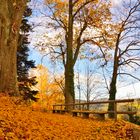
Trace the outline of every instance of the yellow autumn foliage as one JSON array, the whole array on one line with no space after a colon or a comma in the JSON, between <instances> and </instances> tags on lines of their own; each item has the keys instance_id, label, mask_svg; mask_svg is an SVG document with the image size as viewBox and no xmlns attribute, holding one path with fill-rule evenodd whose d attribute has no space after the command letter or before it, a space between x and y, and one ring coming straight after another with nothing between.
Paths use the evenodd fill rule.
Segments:
<instances>
[{"instance_id":1,"label":"yellow autumn foliage","mask_svg":"<svg viewBox=\"0 0 140 140\"><path fill-rule=\"evenodd\" d=\"M53 106L51 105L58 103L56 104L60 103L64 103L64 96L59 84L62 84L62 87L64 83L62 83L63 81L63 77L56 77L58 78L54 80L50 75L49 72L48 68L46 68L46 67L42 65L38 65L36 69L34 69L32 73L36 73L36 75L37 79L36 77L38 84L37 82L36 89L40 92L35 96L39 99L38 100L37 102L33 102L32 105L33 109L36 110L52 110Z\"/></svg>"},{"instance_id":2,"label":"yellow autumn foliage","mask_svg":"<svg viewBox=\"0 0 140 140\"><path fill-rule=\"evenodd\" d=\"M4 95L0 95L0 140L47 140L51 139L56 140L134 140L133 133L133 129L138 129L138 126L136 126L127 122L120 120L116 122L109 120L105 121L101 121L92 119L85 119L72 117L71 115L63 115L47 113L42 112L38 111L32 111L29 107L21 105L16 105L17 100L15 100L15 98Z\"/></svg>"}]
</instances>

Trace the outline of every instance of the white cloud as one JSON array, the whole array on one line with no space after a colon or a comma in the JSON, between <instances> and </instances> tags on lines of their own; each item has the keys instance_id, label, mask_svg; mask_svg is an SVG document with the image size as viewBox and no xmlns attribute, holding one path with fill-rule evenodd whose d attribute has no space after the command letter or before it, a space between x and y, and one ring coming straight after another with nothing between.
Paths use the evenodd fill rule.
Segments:
<instances>
[{"instance_id":1,"label":"white cloud","mask_svg":"<svg viewBox=\"0 0 140 140\"><path fill-rule=\"evenodd\" d=\"M113 5L114 6L115 6L119 5L122 1L123 0L111 0Z\"/></svg>"},{"instance_id":2,"label":"white cloud","mask_svg":"<svg viewBox=\"0 0 140 140\"><path fill-rule=\"evenodd\" d=\"M118 99L121 98L140 98L140 92L139 94L140 88L140 82L136 83L120 88L118 88L117 95L116 99L117 97Z\"/></svg>"}]
</instances>

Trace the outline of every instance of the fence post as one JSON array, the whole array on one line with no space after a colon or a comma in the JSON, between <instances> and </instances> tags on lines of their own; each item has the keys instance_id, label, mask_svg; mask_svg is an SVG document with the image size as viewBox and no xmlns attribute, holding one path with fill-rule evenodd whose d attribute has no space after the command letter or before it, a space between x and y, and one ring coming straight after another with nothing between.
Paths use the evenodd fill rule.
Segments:
<instances>
[{"instance_id":1,"label":"fence post","mask_svg":"<svg viewBox=\"0 0 140 140\"><path fill-rule=\"evenodd\" d=\"M84 103L82 106L82 110L84 110Z\"/></svg>"},{"instance_id":2,"label":"fence post","mask_svg":"<svg viewBox=\"0 0 140 140\"><path fill-rule=\"evenodd\" d=\"M114 116L116 122L117 120L117 102L114 101Z\"/></svg>"},{"instance_id":3,"label":"fence post","mask_svg":"<svg viewBox=\"0 0 140 140\"><path fill-rule=\"evenodd\" d=\"M53 105L53 113L55 113L55 105Z\"/></svg>"}]
</instances>

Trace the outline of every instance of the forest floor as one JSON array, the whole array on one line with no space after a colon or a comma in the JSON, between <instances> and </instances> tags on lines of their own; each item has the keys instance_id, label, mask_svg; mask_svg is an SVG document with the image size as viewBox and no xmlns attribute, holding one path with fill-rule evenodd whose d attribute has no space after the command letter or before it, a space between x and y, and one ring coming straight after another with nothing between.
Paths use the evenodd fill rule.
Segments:
<instances>
[{"instance_id":1,"label":"forest floor","mask_svg":"<svg viewBox=\"0 0 140 140\"><path fill-rule=\"evenodd\" d=\"M0 96L0 140L135 140L134 135L138 136L140 131L140 127L138 126L122 120L117 120L119 121L115 122L112 120L101 121L93 119L88 119L76 118L69 115L63 115L47 113L39 111L34 111L29 107L22 105L16 105L15 101L16 101L12 96L12 98L7 96L1 95Z\"/></svg>"}]
</instances>

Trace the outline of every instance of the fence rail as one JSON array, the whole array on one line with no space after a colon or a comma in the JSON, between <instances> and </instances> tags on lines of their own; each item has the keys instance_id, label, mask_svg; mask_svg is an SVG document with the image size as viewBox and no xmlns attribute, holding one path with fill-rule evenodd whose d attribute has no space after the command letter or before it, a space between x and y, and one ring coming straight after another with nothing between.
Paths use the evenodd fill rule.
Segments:
<instances>
[{"instance_id":1,"label":"fence rail","mask_svg":"<svg viewBox=\"0 0 140 140\"><path fill-rule=\"evenodd\" d=\"M108 100L96 101L90 102L80 103L64 104L54 104L53 107L53 113L57 112L58 113L72 112L73 113L83 113L84 116L85 116L84 114L86 114L87 118L91 113L94 114L92 113L97 114L101 114L103 112L98 111L98 113L97 112L95 113L93 110L89 111L86 109L85 110L85 106L93 105L102 104L106 104L113 103L114 105L114 110L110 111L105 111L107 112L103 111L105 112L104 115L106 114L113 113L114 115L115 120L117 120L117 114L136 114L136 111L117 111L117 104L120 103L128 103L126 102L130 103L134 102L134 99L123 99L119 100ZM81 109L76 111L76 106L82 106L80 107ZM70 106L71 108L71 110L66 109ZM58 108L59 106L59 110Z\"/></svg>"}]
</instances>

